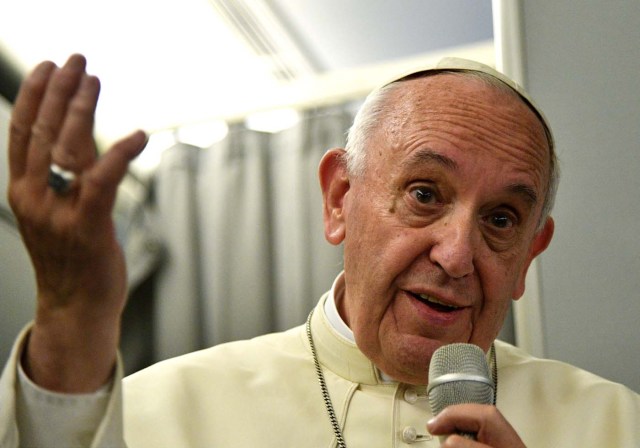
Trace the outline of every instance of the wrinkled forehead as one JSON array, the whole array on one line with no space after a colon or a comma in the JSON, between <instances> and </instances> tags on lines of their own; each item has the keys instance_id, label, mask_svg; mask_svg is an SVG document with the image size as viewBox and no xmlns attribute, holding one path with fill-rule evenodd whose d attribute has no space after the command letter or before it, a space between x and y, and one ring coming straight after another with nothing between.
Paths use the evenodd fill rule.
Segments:
<instances>
[{"instance_id":1,"label":"wrinkled forehead","mask_svg":"<svg viewBox=\"0 0 640 448\"><path fill-rule=\"evenodd\" d=\"M540 179L536 183L541 189L549 169L549 155L547 143L541 122L514 92L501 86L488 85L484 79L471 78L454 73L440 72L433 76L406 80L392 85L386 103L388 108L383 119L385 123L378 128L381 145L372 157L389 168L394 160L400 165L405 158L411 158L413 153L425 148L432 152L451 155L456 153L472 164L481 159L494 159L502 164L509 164L522 172L527 172Z\"/></svg>"},{"instance_id":2,"label":"wrinkled forehead","mask_svg":"<svg viewBox=\"0 0 640 448\"><path fill-rule=\"evenodd\" d=\"M519 97L535 115L539 120L543 127L551 155L554 153L555 146L552 132L548 121L544 114L523 87L510 78L487 65L471 60L450 57L442 59L436 66L414 69L401 74L387 81L379 87L382 88L391 84L418 78L425 77L448 72L475 73L487 80L490 80L492 84L508 89Z\"/></svg>"}]
</instances>

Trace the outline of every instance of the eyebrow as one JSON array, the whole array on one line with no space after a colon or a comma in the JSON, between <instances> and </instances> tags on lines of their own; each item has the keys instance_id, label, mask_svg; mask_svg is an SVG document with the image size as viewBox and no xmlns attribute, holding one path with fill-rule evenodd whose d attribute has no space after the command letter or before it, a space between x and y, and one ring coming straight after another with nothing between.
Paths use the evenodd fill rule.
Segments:
<instances>
[{"instance_id":1,"label":"eyebrow","mask_svg":"<svg viewBox=\"0 0 640 448\"><path fill-rule=\"evenodd\" d=\"M458 170L458 165L456 161L430 149L422 149L415 152L409 158L402 162L402 166L405 168L409 168L422 163L435 163L453 171ZM507 191L508 191L524 198L524 199L530 206L534 206L538 201L538 194L534 188L525 184L512 184L507 187Z\"/></svg>"},{"instance_id":2,"label":"eyebrow","mask_svg":"<svg viewBox=\"0 0 640 448\"><path fill-rule=\"evenodd\" d=\"M512 185L509 185L507 189L509 191L523 197L531 206L535 205L538 201L538 195L534 188L530 186L522 184L516 184Z\"/></svg>"},{"instance_id":3,"label":"eyebrow","mask_svg":"<svg viewBox=\"0 0 640 448\"><path fill-rule=\"evenodd\" d=\"M418 164L425 163L430 163L434 162L444 167L454 171L458 169L458 164L452 159L429 149L423 149L413 153L409 158L402 162L403 168L409 168Z\"/></svg>"}]
</instances>

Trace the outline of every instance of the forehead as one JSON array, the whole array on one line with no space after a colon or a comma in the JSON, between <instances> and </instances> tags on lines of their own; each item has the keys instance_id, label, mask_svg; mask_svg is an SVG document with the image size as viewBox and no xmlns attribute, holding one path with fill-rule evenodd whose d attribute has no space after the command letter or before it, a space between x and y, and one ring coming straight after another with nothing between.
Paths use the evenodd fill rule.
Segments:
<instances>
[{"instance_id":1,"label":"forehead","mask_svg":"<svg viewBox=\"0 0 640 448\"><path fill-rule=\"evenodd\" d=\"M395 159L403 166L407 166L406 160L416 151L444 152L472 162L474 158L492 158L516 170L534 176L536 186L543 188L548 177L550 155L545 131L539 119L517 95L489 84L484 80L458 74L441 74L398 83L388 95L385 112L373 142L383 143L386 151L378 146L376 154L385 159L384 164L389 168L390 158Z\"/></svg>"}]
</instances>

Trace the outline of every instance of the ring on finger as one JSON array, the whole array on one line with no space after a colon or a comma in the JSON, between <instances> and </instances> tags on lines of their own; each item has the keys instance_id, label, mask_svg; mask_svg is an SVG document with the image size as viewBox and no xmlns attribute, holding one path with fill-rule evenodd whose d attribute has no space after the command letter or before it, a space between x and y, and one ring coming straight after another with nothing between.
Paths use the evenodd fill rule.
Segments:
<instances>
[{"instance_id":1,"label":"ring on finger","mask_svg":"<svg viewBox=\"0 0 640 448\"><path fill-rule=\"evenodd\" d=\"M48 185L58 194L63 195L68 192L71 188L72 183L77 179L77 175L73 172L65 169L61 167L55 163L51 163L49 169L48 181Z\"/></svg>"}]
</instances>

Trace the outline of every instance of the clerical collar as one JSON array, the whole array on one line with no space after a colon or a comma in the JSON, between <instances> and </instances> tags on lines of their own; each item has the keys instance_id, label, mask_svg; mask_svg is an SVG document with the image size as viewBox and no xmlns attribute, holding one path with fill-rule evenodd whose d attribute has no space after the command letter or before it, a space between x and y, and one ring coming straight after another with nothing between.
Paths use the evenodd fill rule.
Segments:
<instances>
[{"instance_id":1,"label":"clerical collar","mask_svg":"<svg viewBox=\"0 0 640 448\"><path fill-rule=\"evenodd\" d=\"M335 279L328 296L324 304L324 311L329 323L339 335L351 343L355 344L355 339L352 331L344 321L337 310L336 300L336 296L344 294L345 285L344 284L344 272L341 272ZM380 377L384 382L394 382L395 380L380 370L379 368L378 370Z\"/></svg>"}]
</instances>

